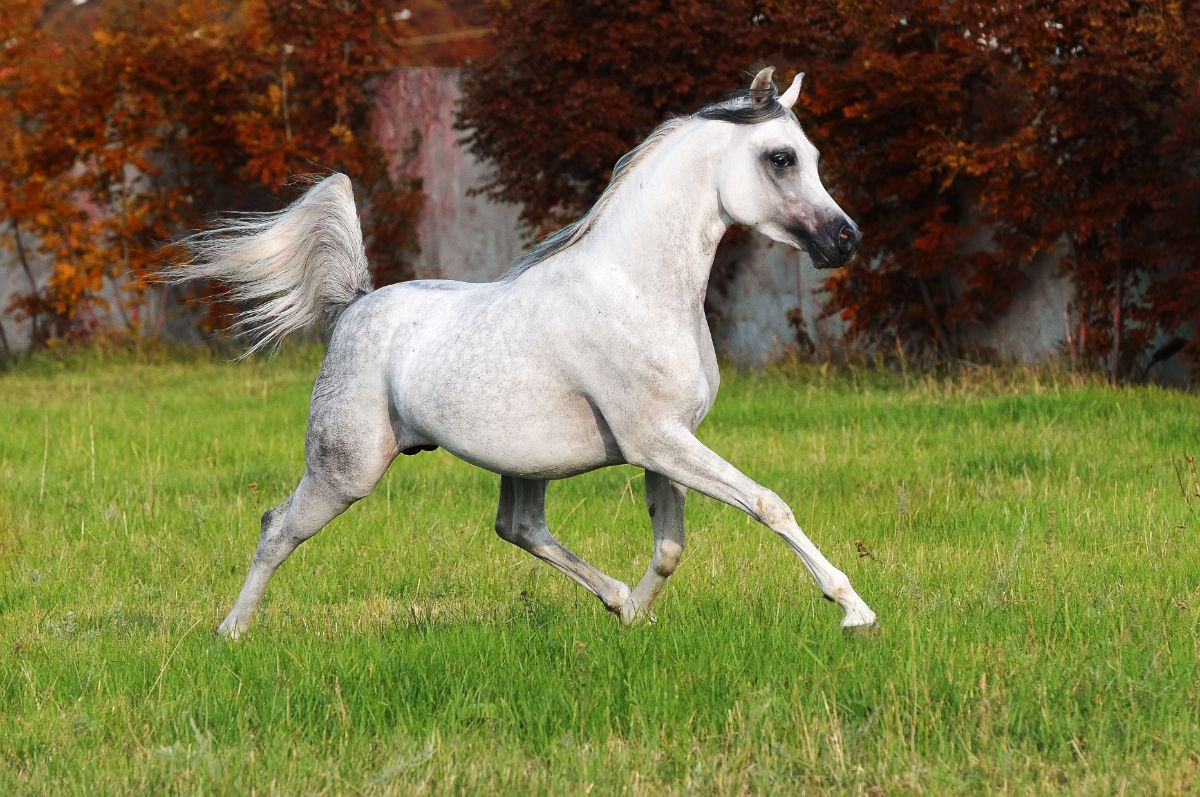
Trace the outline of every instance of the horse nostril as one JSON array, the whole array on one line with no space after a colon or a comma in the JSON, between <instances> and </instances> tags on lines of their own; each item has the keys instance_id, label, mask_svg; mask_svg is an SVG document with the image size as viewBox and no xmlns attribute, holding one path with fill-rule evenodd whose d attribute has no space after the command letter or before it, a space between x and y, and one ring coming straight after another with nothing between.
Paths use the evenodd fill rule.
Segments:
<instances>
[{"instance_id":1,"label":"horse nostril","mask_svg":"<svg viewBox=\"0 0 1200 797\"><path fill-rule=\"evenodd\" d=\"M854 229L847 225L841 227L837 235L837 245L840 250L844 252L848 252L853 251L857 244L857 237Z\"/></svg>"}]
</instances>

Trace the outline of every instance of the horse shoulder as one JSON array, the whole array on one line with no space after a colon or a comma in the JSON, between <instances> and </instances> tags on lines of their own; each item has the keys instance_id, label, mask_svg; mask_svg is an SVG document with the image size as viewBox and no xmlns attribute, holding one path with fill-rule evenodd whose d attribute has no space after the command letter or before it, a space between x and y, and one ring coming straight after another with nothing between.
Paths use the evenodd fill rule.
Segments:
<instances>
[{"instance_id":1,"label":"horse shoulder","mask_svg":"<svg viewBox=\"0 0 1200 797\"><path fill-rule=\"evenodd\" d=\"M614 431L631 430L649 424L680 421L694 430L712 406L718 385L715 356L706 351L697 336L651 324L634 327L621 324L614 326L626 334L631 327L642 330L638 335L623 334L619 339L604 334L607 330L596 330L592 337L586 365L576 369L582 391Z\"/></svg>"}]
</instances>

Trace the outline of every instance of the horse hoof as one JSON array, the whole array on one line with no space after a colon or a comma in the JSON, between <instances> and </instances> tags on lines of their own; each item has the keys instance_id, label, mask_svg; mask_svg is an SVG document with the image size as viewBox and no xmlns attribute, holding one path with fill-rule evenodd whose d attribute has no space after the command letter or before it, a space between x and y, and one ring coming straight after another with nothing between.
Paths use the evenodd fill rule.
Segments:
<instances>
[{"instance_id":1,"label":"horse hoof","mask_svg":"<svg viewBox=\"0 0 1200 797\"><path fill-rule=\"evenodd\" d=\"M881 634L881 628L878 622L872 622L867 624L848 626L842 626L843 635L849 638L870 639L877 637Z\"/></svg>"},{"instance_id":2,"label":"horse hoof","mask_svg":"<svg viewBox=\"0 0 1200 797\"><path fill-rule=\"evenodd\" d=\"M647 625L656 623L658 619L654 613L637 605L630 599L624 602L614 613L617 614L623 626Z\"/></svg>"},{"instance_id":3,"label":"horse hoof","mask_svg":"<svg viewBox=\"0 0 1200 797\"><path fill-rule=\"evenodd\" d=\"M234 642L239 639L241 632L236 622L228 618L215 629L215 634L219 637L230 642Z\"/></svg>"},{"instance_id":4,"label":"horse hoof","mask_svg":"<svg viewBox=\"0 0 1200 797\"><path fill-rule=\"evenodd\" d=\"M629 620L623 624L630 626L651 625L658 622L657 615L651 611L639 609L635 611Z\"/></svg>"}]
</instances>

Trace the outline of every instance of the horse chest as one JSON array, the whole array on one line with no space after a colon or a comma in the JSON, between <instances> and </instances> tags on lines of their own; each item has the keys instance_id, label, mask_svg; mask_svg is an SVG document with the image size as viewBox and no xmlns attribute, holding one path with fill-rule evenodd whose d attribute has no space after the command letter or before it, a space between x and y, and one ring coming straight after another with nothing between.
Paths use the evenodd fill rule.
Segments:
<instances>
[{"instance_id":1,"label":"horse chest","mask_svg":"<svg viewBox=\"0 0 1200 797\"><path fill-rule=\"evenodd\" d=\"M690 331L664 326L637 350L629 353L605 378L614 380L626 389L624 404L618 411L642 414L647 416L678 419L694 431L712 407L719 387L719 375L715 354L706 324L701 320L701 326Z\"/></svg>"}]
</instances>

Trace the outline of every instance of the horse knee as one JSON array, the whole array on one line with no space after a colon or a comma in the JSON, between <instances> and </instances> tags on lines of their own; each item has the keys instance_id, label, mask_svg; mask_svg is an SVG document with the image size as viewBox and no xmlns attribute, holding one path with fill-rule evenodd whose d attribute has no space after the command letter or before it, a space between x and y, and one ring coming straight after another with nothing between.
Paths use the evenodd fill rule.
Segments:
<instances>
[{"instance_id":1,"label":"horse knee","mask_svg":"<svg viewBox=\"0 0 1200 797\"><path fill-rule=\"evenodd\" d=\"M756 499L754 515L759 521L773 529L777 529L782 526L794 523L794 516L788 505L780 497L770 490L764 490L762 494Z\"/></svg>"}]
</instances>

